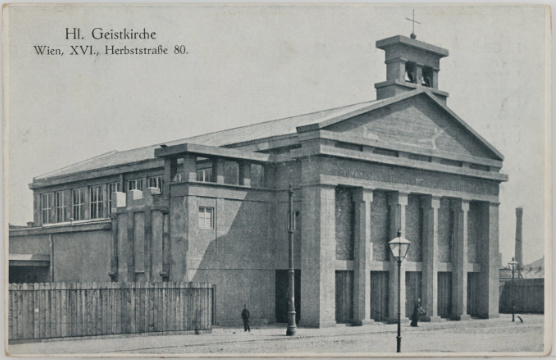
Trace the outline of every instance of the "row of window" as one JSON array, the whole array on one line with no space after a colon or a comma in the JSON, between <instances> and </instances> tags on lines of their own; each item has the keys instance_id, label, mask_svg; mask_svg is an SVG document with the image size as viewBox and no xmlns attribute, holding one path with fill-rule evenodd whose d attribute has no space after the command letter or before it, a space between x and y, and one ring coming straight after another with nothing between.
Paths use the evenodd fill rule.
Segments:
<instances>
[{"instance_id":1,"label":"row of window","mask_svg":"<svg viewBox=\"0 0 556 360\"><path fill-rule=\"evenodd\" d=\"M97 185L86 188L79 188L70 190L66 190L41 194L41 216L43 224L61 222L82 220L86 219L87 197L87 189L88 191L88 199L89 213L87 218L92 219L102 218L107 216L112 212L114 192L122 192L122 182L116 182L105 185ZM143 190L144 186L144 179L136 179L128 181L127 185L127 190ZM147 182L148 187L152 187L162 189L162 176L148 177ZM107 191L105 195L105 188Z\"/></svg>"}]
</instances>

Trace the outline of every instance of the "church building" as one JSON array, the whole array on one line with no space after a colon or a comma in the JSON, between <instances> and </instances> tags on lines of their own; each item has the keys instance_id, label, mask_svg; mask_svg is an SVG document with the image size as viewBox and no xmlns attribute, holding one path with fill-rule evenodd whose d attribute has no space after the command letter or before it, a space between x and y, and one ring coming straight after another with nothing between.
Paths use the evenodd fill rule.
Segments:
<instances>
[{"instance_id":1,"label":"church building","mask_svg":"<svg viewBox=\"0 0 556 360\"><path fill-rule=\"evenodd\" d=\"M216 285L216 311L218 325L239 325L242 306L247 303L254 323L287 322L288 216L288 190L291 183L294 191L294 263L296 271L296 307L299 326L324 327L345 323L359 325L376 321L389 321L397 317L397 265L393 260L387 243L400 231L412 244L401 268L401 317L409 317L415 299L421 297L428 321L497 317L499 296L499 186L509 178L500 172L504 157L447 106L448 93L439 89L440 60L448 55L448 50L412 38L396 36L377 41L376 46L385 52L386 80L375 84L377 100L217 132L126 151L114 151L34 178L30 186L34 193L34 221L27 227L12 227L9 233L10 282L152 282L175 281L209 282Z\"/></svg>"}]
</instances>

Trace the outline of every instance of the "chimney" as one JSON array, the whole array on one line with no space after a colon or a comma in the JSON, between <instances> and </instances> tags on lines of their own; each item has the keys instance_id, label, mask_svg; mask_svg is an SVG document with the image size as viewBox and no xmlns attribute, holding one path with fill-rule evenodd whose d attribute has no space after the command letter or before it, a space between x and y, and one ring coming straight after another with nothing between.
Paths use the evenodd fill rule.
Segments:
<instances>
[{"instance_id":1,"label":"chimney","mask_svg":"<svg viewBox=\"0 0 556 360\"><path fill-rule=\"evenodd\" d=\"M518 269L522 269L523 265L522 242L522 224L523 212L523 208L519 207L516 210L516 230L515 253L515 259L518 263Z\"/></svg>"}]
</instances>

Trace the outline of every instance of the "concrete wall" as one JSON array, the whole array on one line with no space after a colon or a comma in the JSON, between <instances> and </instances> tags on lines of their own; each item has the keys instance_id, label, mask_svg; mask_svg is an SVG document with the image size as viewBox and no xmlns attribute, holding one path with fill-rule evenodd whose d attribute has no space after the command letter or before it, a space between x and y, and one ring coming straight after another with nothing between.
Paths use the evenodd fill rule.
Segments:
<instances>
[{"instance_id":1,"label":"concrete wall","mask_svg":"<svg viewBox=\"0 0 556 360\"><path fill-rule=\"evenodd\" d=\"M283 214L275 216L274 192L258 189L248 189L244 187L212 184L183 184L172 185L172 192L170 214L171 252L170 279L183 277L186 281L199 282L207 281L216 284L217 320L218 324L224 326L240 326L242 322L240 315L244 304L251 310L253 324L275 322L275 260L276 248L287 254L282 248L287 238L281 237L279 245L275 245L274 230L279 228L281 233L285 223ZM214 219L212 228L199 226L199 207L213 208ZM278 207L284 207L283 198Z\"/></svg>"},{"instance_id":2,"label":"concrete wall","mask_svg":"<svg viewBox=\"0 0 556 360\"><path fill-rule=\"evenodd\" d=\"M110 281L109 273L110 269L110 245L111 235L110 231L96 231L92 232L58 234L53 237L53 246L54 250L52 262L55 282L106 282Z\"/></svg>"},{"instance_id":3,"label":"concrete wall","mask_svg":"<svg viewBox=\"0 0 556 360\"><path fill-rule=\"evenodd\" d=\"M9 246L9 254L50 254L50 249L49 234L45 232L39 234L22 234L22 236L14 236L10 233Z\"/></svg>"},{"instance_id":4,"label":"concrete wall","mask_svg":"<svg viewBox=\"0 0 556 360\"><path fill-rule=\"evenodd\" d=\"M277 192L272 215L273 221L272 221L274 241L271 245L271 249L275 268L284 270L288 268L288 250L289 252L288 237L289 222L288 215L288 194L286 190ZM300 189L294 190L294 199L293 212L300 212L297 221L297 226L294 235L294 265L295 269L301 269L301 232L304 225L304 220L306 215L302 211L302 199Z\"/></svg>"},{"instance_id":5,"label":"concrete wall","mask_svg":"<svg viewBox=\"0 0 556 360\"><path fill-rule=\"evenodd\" d=\"M20 229L10 232L9 243L9 254L18 254L49 255L50 263L45 281L51 282L71 282L75 281L88 282L103 282L110 281L110 257L111 227L109 221L101 224L88 225L84 224L68 225L45 228L38 228Z\"/></svg>"}]
</instances>

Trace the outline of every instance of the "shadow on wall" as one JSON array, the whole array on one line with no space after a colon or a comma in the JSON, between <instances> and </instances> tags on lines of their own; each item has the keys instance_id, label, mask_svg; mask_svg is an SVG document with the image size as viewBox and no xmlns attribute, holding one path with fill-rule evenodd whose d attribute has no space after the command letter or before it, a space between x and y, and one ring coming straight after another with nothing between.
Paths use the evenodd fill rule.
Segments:
<instances>
[{"instance_id":1,"label":"shadow on wall","mask_svg":"<svg viewBox=\"0 0 556 360\"><path fill-rule=\"evenodd\" d=\"M210 282L216 285L216 316L217 326L242 326L241 314L244 304L248 306L253 324L275 322L275 287L275 266L274 256L276 251L273 239L273 231L276 225L276 217L274 213L274 195L268 194L268 202L262 202L260 196L253 197L249 191L243 200L197 198L197 207L214 204L214 217L213 228L201 228L199 223L191 224L189 231L190 240L187 258L190 274L188 278L193 282Z\"/></svg>"}]
</instances>

